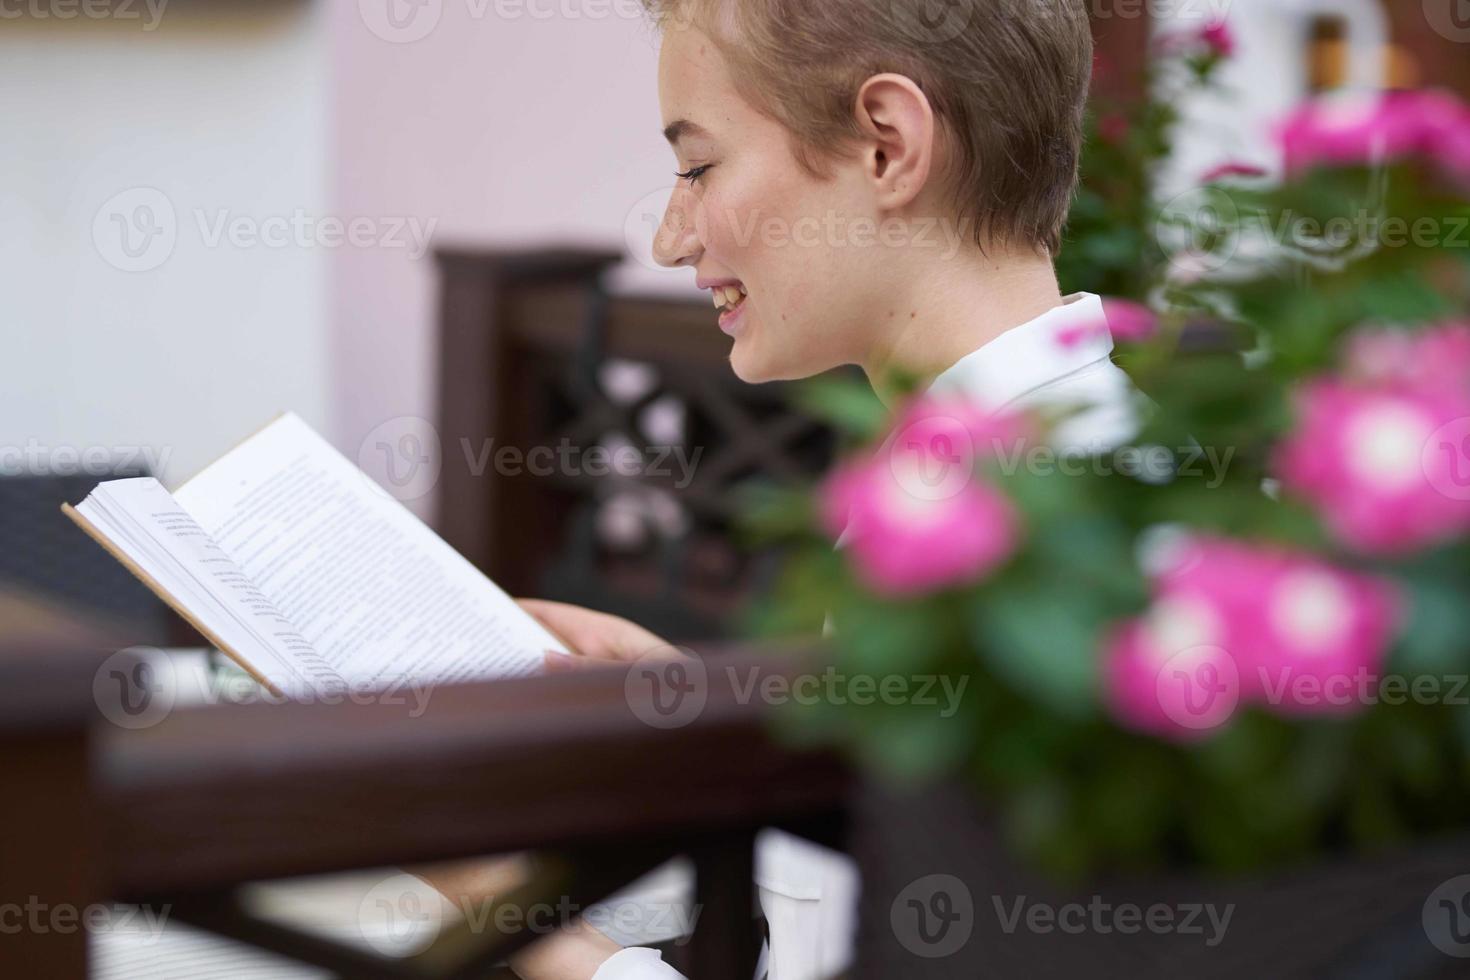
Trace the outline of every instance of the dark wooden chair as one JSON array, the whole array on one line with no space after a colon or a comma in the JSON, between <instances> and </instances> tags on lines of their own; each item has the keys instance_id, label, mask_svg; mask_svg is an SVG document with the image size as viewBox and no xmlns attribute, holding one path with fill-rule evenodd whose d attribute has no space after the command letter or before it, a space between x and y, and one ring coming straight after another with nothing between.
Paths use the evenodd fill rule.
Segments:
<instances>
[{"instance_id":1,"label":"dark wooden chair","mask_svg":"<svg viewBox=\"0 0 1470 980\"><path fill-rule=\"evenodd\" d=\"M249 881L533 850L558 856L555 874L534 879L505 901L526 904L555 896L583 909L675 855L692 856L701 916L678 966L698 980L749 980L758 946L753 909L752 840L759 827L781 826L830 843L840 834L849 780L844 768L826 753L789 751L770 739L760 706L739 698L723 670L710 669L701 684L704 706L684 727L661 729L641 721L620 671L441 688L418 718L400 704L255 704L168 711L150 727L130 731L107 723L111 685L93 683L115 643L68 629L0 644L0 748L7 800L0 810L0 892L10 901L31 899L57 909L111 900L169 906L171 917L351 978L484 977L504 956L538 937L533 932L451 927L411 959L379 957L252 914L240 900L238 888ZM0 976L84 977L87 969L87 934L78 931L21 931L0 941ZM723 661L758 670L777 670L769 657L735 658Z\"/></svg>"}]
</instances>

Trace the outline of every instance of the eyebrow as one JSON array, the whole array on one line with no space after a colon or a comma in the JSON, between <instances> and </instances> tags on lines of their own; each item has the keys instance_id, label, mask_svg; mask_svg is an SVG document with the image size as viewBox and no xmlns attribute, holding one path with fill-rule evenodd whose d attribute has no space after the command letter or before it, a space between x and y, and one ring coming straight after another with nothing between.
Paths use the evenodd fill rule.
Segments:
<instances>
[{"instance_id":1,"label":"eyebrow","mask_svg":"<svg viewBox=\"0 0 1470 980\"><path fill-rule=\"evenodd\" d=\"M679 119L672 123L664 129L663 134L666 140L676 146L684 135L709 137L709 132L697 124L685 119Z\"/></svg>"}]
</instances>

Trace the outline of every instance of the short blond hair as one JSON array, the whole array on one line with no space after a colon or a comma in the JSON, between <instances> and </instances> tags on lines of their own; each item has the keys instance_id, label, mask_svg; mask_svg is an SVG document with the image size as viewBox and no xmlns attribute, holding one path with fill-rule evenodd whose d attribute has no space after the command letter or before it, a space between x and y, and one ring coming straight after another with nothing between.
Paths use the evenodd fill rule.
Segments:
<instances>
[{"instance_id":1,"label":"short blond hair","mask_svg":"<svg viewBox=\"0 0 1470 980\"><path fill-rule=\"evenodd\" d=\"M816 176L825 174L824 162L841 153L858 135L853 102L863 82L876 73L891 72L910 77L928 97L939 121L948 161L943 177L956 217L979 245L1001 242L1057 252L1075 187L1092 62L1092 38L1084 0L943 0L938 20L926 17L936 0L642 0L659 25L693 24L710 35L720 48L743 95L790 130L798 159Z\"/></svg>"}]
</instances>

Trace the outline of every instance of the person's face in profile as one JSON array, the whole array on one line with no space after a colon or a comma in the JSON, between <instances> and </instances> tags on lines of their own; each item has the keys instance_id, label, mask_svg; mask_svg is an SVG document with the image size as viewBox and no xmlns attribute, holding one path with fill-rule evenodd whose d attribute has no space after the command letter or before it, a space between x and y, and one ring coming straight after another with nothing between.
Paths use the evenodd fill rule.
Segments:
<instances>
[{"instance_id":1,"label":"person's face in profile","mask_svg":"<svg viewBox=\"0 0 1470 980\"><path fill-rule=\"evenodd\" d=\"M700 285L724 300L723 288L744 289L746 296L720 315L720 326L735 339L730 359L736 375L749 382L802 378L861 359L870 323L891 313L884 307L882 247L878 246L872 194L859 163L832 159L829 179L819 179L801 165L794 152L791 132L742 97L715 42L691 25L666 31L660 57L659 84L663 121L682 174L655 240L654 255L661 264L694 268Z\"/></svg>"}]
</instances>

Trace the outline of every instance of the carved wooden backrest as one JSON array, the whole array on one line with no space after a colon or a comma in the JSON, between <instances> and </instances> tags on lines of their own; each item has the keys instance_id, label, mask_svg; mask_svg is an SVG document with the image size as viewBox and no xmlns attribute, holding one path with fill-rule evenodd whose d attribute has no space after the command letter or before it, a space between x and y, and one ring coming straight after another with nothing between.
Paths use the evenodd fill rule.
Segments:
<instances>
[{"instance_id":1,"label":"carved wooden backrest","mask_svg":"<svg viewBox=\"0 0 1470 980\"><path fill-rule=\"evenodd\" d=\"M609 295L599 286L600 273L618 257L588 252L449 253L439 255L443 277L439 434L447 450L438 523L447 539L513 593L542 595L624 614L675 640L724 636L732 612L771 566L768 557L744 553L734 527L743 487L764 477L796 479L818 475L832 457L832 433L793 407L790 385L748 385L735 378L727 362L730 341L719 332L706 303Z\"/></svg>"}]
</instances>

